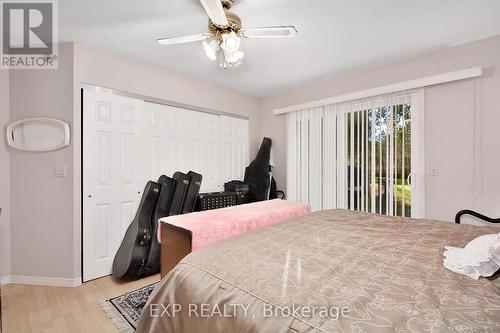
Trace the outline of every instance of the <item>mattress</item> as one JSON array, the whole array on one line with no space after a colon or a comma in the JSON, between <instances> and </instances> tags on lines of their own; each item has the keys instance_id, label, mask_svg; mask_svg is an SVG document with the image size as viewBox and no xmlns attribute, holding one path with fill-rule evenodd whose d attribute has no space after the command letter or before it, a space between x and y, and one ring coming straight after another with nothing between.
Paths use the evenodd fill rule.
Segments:
<instances>
[{"instance_id":1,"label":"mattress","mask_svg":"<svg viewBox=\"0 0 500 333\"><path fill-rule=\"evenodd\" d=\"M444 245L462 247L477 236L498 232L497 228L455 224L428 220L414 220L341 210L318 212L260 229L218 243L194 252L187 256L161 281L146 304L138 325L138 332L385 332L500 332L500 279L485 279L473 280L446 270L442 265Z\"/></svg>"}]
</instances>

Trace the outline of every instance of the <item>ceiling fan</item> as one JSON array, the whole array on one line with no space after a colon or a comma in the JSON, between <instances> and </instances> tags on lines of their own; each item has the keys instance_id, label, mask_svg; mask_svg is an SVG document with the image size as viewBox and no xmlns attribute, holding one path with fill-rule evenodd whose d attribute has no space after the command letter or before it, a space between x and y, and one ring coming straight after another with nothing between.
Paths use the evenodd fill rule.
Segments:
<instances>
[{"instance_id":1,"label":"ceiling fan","mask_svg":"<svg viewBox=\"0 0 500 333\"><path fill-rule=\"evenodd\" d=\"M220 53L220 66L226 69L237 66L241 63L244 56L244 52L240 50L241 39L248 38L269 38L292 37L296 35L297 31L294 26L279 26L256 28L243 28L241 20L238 16L229 11L235 0L200 0L209 17L209 32L184 36L158 39L158 43L165 45L169 45L201 41L204 50L209 59L215 61Z\"/></svg>"}]
</instances>

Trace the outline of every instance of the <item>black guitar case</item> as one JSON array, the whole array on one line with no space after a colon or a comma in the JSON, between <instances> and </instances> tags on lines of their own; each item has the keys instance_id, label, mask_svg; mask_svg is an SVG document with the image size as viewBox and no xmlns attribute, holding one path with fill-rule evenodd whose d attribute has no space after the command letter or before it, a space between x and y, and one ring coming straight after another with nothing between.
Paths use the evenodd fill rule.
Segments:
<instances>
[{"instance_id":1,"label":"black guitar case","mask_svg":"<svg viewBox=\"0 0 500 333\"><path fill-rule=\"evenodd\" d=\"M177 172L173 174L173 178L176 182L175 190L170 207L169 211L169 215L176 215L181 214L183 207L184 201L189 183L189 176L181 172Z\"/></svg>"},{"instance_id":2,"label":"black guitar case","mask_svg":"<svg viewBox=\"0 0 500 333\"><path fill-rule=\"evenodd\" d=\"M269 189L271 184L270 175L270 165L269 165L272 142L270 138L264 138L257 155L254 161L246 168L244 181L250 185L249 197L251 202L263 201L269 199Z\"/></svg>"},{"instance_id":3,"label":"black guitar case","mask_svg":"<svg viewBox=\"0 0 500 333\"><path fill-rule=\"evenodd\" d=\"M160 190L160 184L150 181L146 185L135 218L129 226L126 232L123 240L115 256L113 263L112 273L115 277L122 278L138 278L142 273L142 268L145 264L148 253L150 241L152 236L151 221Z\"/></svg>"},{"instance_id":4,"label":"black guitar case","mask_svg":"<svg viewBox=\"0 0 500 333\"><path fill-rule=\"evenodd\" d=\"M274 177L271 180L270 194L269 198L270 200L275 199L280 199L284 200L285 198L285 194L283 191L279 190L277 190L277 185L275 180Z\"/></svg>"},{"instance_id":5,"label":"black guitar case","mask_svg":"<svg viewBox=\"0 0 500 333\"><path fill-rule=\"evenodd\" d=\"M197 198L200 191L202 180L202 175L196 173L192 171L188 172L189 179L189 183L186 194L182 210L182 214L190 213L194 211Z\"/></svg>"},{"instance_id":6,"label":"black guitar case","mask_svg":"<svg viewBox=\"0 0 500 333\"><path fill-rule=\"evenodd\" d=\"M176 184L175 180L169 177L163 175L157 180L160 187L158 198L151 221L151 225L152 235L146 263L143 269L145 274L154 274L160 272L160 244L157 239L158 220L169 215L169 211L173 196Z\"/></svg>"}]
</instances>

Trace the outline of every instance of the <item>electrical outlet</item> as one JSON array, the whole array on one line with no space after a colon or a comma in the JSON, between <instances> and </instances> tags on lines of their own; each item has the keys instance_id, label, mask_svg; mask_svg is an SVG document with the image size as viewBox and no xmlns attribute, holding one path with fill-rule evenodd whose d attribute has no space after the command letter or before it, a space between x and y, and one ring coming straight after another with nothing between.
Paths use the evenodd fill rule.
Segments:
<instances>
[{"instance_id":1,"label":"electrical outlet","mask_svg":"<svg viewBox=\"0 0 500 333\"><path fill-rule=\"evenodd\" d=\"M436 166L434 166L430 168L430 176L438 176L438 167Z\"/></svg>"}]
</instances>

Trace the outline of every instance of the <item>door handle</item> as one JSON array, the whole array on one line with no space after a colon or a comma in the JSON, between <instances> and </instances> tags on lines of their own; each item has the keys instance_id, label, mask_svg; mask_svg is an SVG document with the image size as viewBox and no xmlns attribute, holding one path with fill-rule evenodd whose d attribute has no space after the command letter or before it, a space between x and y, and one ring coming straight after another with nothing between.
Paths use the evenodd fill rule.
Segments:
<instances>
[{"instance_id":1,"label":"door handle","mask_svg":"<svg viewBox=\"0 0 500 333\"><path fill-rule=\"evenodd\" d=\"M407 183L410 187L411 188L413 189L414 188L413 181L413 172L409 172L411 173L409 174L406 181Z\"/></svg>"}]
</instances>

